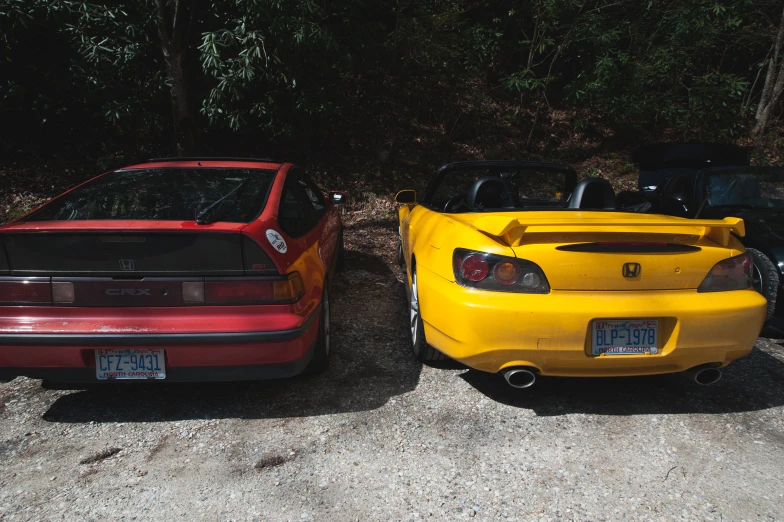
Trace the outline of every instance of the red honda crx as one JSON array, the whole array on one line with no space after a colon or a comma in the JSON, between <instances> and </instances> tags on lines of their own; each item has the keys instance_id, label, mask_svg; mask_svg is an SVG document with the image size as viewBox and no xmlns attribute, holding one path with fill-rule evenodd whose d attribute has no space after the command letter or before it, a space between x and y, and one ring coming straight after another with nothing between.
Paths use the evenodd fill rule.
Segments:
<instances>
[{"instance_id":1,"label":"red honda crx","mask_svg":"<svg viewBox=\"0 0 784 522\"><path fill-rule=\"evenodd\" d=\"M309 371L325 371L330 357L330 283L343 257L342 222L337 205L346 202L343 192L325 196L302 169L288 163L250 159L180 158L155 160L105 173L67 192L20 219L0 227L0 382L23 376L56 382L81 383L123 380L208 381L249 380L286 377Z\"/></svg>"}]
</instances>

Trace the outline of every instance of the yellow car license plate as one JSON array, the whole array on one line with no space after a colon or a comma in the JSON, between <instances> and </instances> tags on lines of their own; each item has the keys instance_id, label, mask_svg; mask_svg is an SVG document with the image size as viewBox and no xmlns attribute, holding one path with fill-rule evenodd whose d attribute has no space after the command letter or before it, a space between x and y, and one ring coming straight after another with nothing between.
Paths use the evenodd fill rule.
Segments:
<instances>
[{"instance_id":1,"label":"yellow car license plate","mask_svg":"<svg viewBox=\"0 0 784 522\"><path fill-rule=\"evenodd\" d=\"M658 320L644 319L636 319L632 320L594 320L592 326L592 355L619 355L654 354L658 353Z\"/></svg>"}]
</instances>

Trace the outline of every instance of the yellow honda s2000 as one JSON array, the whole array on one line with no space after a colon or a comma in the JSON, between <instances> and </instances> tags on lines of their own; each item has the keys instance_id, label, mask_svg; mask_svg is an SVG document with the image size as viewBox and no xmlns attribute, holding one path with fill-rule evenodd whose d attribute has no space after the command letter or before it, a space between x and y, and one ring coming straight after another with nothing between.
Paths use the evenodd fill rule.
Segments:
<instances>
[{"instance_id":1,"label":"yellow honda s2000","mask_svg":"<svg viewBox=\"0 0 784 522\"><path fill-rule=\"evenodd\" d=\"M721 377L719 368L749 352L762 328L767 301L751 288L751 262L737 236L745 234L742 219L698 220L614 211L615 196L608 181L601 179L578 180L570 166L528 162L476 161L446 165L439 170L418 202L413 191L398 192L400 231L399 258L407 267L412 342L415 355L422 360L435 360L448 356L481 371L503 374L511 386L530 387L537 374L559 376L624 376L691 371L697 383L710 384Z\"/></svg>"}]
</instances>

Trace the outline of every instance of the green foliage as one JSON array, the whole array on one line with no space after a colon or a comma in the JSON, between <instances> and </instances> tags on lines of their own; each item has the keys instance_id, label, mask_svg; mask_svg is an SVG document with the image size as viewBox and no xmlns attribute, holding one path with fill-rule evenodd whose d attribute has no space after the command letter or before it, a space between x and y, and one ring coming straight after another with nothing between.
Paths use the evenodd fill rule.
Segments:
<instances>
[{"instance_id":1,"label":"green foliage","mask_svg":"<svg viewBox=\"0 0 784 522\"><path fill-rule=\"evenodd\" d=\"M657 0L618 1L614 0L517 0L491 3L472 15L466 30L469 40L463 51L466 62L474 69L491 68L499 74L501 86L520 99L521 108L530 107L539 98L551 103L565 102L601 114L605 122L620 127L650 130L653 125L679 128L685 138L710 139L733 139L744 132L748 116L742 108L759 66L771 44L775 26L770 22L780 18L780 3L771 1L734 0L720 3L713 0L684 0L676 2Z\"/></svg>"},{"instance_id":2,"label":"green foliage","mask_svg":"<svg viewBox=\"0 0 784 522\"><path fill-rule=\"evenodd\" d=\"M750 84L747 80L733 74L712 72L694 78L694 85L689 94L690 109L689 114L689 119L677 122L679 126L687 130L692 126L703 130L703 134L718 138L736 137L743 128L742 122L739 117L742 103Z\"/></svg>"},{"instance_id":3,"label":"green foliage","mask_svg":"<svg viewBox=\"0 0 784 522\"><path fill-rule=\"evenodd\" d=\"M196 127L228 130L233 135L252 135L270 142L292 139L310 143L310 137L333 133L335 120L375 122L390 113L382 98L404 106L407 121L444 127L444 140L471 132L467 122L476 105L504 107L498 114L527 131L545 109L568 108L579 114L572 127L586 132L597 119L610 128L655 132L675 129L684 139L733 140L744 135L761 85L754 82L767 56L781 11L780 0L496 0L478 3L461 0L325 0L215 0L199 3L191 21L183 64L196 111ZM64 0L0 0L0 117L28 120L13 133L51 129L52 134L75 136L89 126L99 136L107 130L120 134L147 132L166 136L172 127L168 74L159 37L155 1L115 2ZM196 6L195 0L161 0L170 11L175 5ZM399 133L395 123L382 127L380 132ZM466 101L469 90L474 108Z\"/></svg>"},{"instance_id":4,"label":"green foliage","mask_svg":"<svg viewBox=\"0 0 784 522\"><path fill-rule=\"evenodd\" d=\"M501 19L495 17L490 25L477 25L467 28L465 32L467 38L466 42L462 47L462 51L464 55L464 64L474 72L478 72L485 68L490 67L495 61L502 50L504 33L501 24Z\"/></svg>"},{"instance_id":5,"label":"green foliage","mask_svg":"<svg viewBox=\"0 0 784 522\"><path fill-rule=\"evenodd\" d=\"M585 12L576 25L573 45L578 46L579 73L563 84L563 91L570 101L602 112L613 124L647 130L654 123L661 127L677 127L687 139L721 139L734 138L743 131L747 122L742 110L744 96L750 87L757 63L762 59L770 43L771 26L765 32L758 29L766 24L763 3L740 0L719 4L704 0L684 0L676 3L653 2L605 3L604 8ZM771 1L769 9L776 9Z\"/></svg>"},{"instance_id":6,"label":"green foliage","mask_svg":"<svg viewBox=\"0 0 784 522\"><path fill-rule=\"evenodd\" d=\"M317 3L307 0L280 0L272 2L250 2L238 0L229 3L213 2L212 15L225 22L220 29L203 32L199 49L204 73L216 81L202 105L201 111L213 125L228 125L233 131L250 124L263 126L270 134L283 131L299 117L316 118L334 111L337 92L333 87L340 81L340 75L351 68L355 59L353 48L364 45L362 31L354 31L354 25L369 21L356 18L363 10L363 5L356 1Z\"/></svg>"},{"instance_id":7,"label":"green foliage","mask_svg":"<svg viewBox=\"0 0 784 522\"><path fill-rule=\"evenodd\" d=\"M529 69L525 69L516 72L507 77L502 80L503 85L509 90L518 94L527 93L544 93L550 80L549 78L538 78L533 70Z\"/></svg>"},{"instance_id":8,"label":"green foliage","mask_svg":"<svg viewBox=\"0 0 784 522\"><path fill-rule=\"evenodd\" d=\"M5 17L10 26L6 37L11 46L24 42L24 38L31 33L46 33L50 39L53 33L58 42L71 43L73 51L68 57L68 76L61 78L64 83L77 81L88 100L78 100L93 102L101 99L103 112L109 121L119 123L123 117L134 113L165 86L165 78L159 67L158 49L155 42L154 16L150 2L135 2L126 7L109 6L95 2L56 0L1 0L0 5L0 18ZM22 55L26 50L21 45L13 50ZM46 60L49 56L35 56L40 60Z\"/></svg>"}]
</instances>

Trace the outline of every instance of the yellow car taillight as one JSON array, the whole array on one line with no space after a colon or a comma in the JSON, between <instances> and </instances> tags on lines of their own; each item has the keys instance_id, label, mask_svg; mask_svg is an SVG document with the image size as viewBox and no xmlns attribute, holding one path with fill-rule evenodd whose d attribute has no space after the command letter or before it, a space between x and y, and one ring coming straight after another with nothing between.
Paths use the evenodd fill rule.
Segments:
<instances>
[{"instance_id":1,"label":"yellow car taillight","mask_svg":"<svg viewBox=\"0 0 784 522\"><path fill-rule=\"evenodd\" d=\"M509 292L547 294L550 290L549 284L542 270L537 264L527 260L461 249L455 249L453 256L453 268L456 282L462 286L484 290Z\"/></svg>"},{"instance_id":2,"label":"yellow car taillight","mask_svg":"<svg viewBox=\"0 0 784 522\"><path fill-rule=\"evenodd\" d=\"M752 287L752 262L750 256L746 253L720 261L710 271L698 288L698 292L711 292L747 289Z\"/></svg>"}]
</instances>

